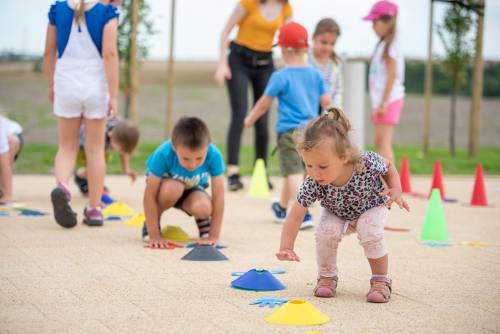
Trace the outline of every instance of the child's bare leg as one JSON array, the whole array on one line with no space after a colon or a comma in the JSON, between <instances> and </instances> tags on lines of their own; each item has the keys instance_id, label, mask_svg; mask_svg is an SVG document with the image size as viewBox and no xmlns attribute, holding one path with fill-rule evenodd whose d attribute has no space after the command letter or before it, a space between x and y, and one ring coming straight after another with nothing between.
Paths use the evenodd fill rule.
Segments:
<instances>
[{"instance_id":1,"label":"child's bare leg","mask_svg":"<svg viewBox=\"0 0 500 334\"><path fill-rule=\"evenodd\" d=\"M89 187L89 205L93 208L100 206L101 199L106 169L104 148L105 124L106 120L104 119L84 119L85 125L85 150L87 165L87 176Z\"/></svg>"},{"instance_id":2,"label":"child's bare leg","mask_svg":"<svg viewBox=\"0 0 500 334\"><path fill-rule=\"evenodd\" d=\"M81 120L80 118L68 118L58 117L58 138L59 145L55 160L55 165L54 167L56 180L66 185L73 172L80 143L79 135Z\"/></svg>"},{"instance_id":3,"label":"child's bare leg","mask_svg":"<svg viewBox=\"0 0 500 334\"><path fill-rule=\"evenodd\" d=\"M283 188L281 194L280 201L279 205L283 208L287 208L291 200L293 200L298 193L301 185L303 181L303 174L291 174L283 178Z\"/></svg>"},{"instance_id":4,"label":"child's bare leg","mask_svg":"<svg viewBox=\"0 0 500 334\"><path fill-rule=\"evenodd\" d=\"M19 152L20 146L21 144L18 136L16 135L12 135L8 137L9 148L10 158L11 163L12 163L13 165L16 154Z\"/></svg>"},{"instance_id":5,"label":"child's bare leg","mask_svg":"<svg viewBox=\"0 0 500 334\"><path fill-rule=\"evenodd\" d=\"M394 125L378 124L375 127L375 145L378 153L384 157L394 163L394 153L392 147L392 142L394 130Z\"/></svg>"},{"instance_id":6,"label":"child's bare leg","mask_svg":"<svg viewBox=\"0 0 500 334\"><path fill-rule=\"evenodd\" d=\"M10 159L10 155L9 151L6 152L0 155L0 186L3 194L1 195L0 200L1 204L8 202L12 199L12 165Z\"/></svg>"},{"instance_id":7,"label":"child's bare leg","mask_svg":"<svg viewBox=\"0 0 500 334\"><path fill-rule=\"evenodd\" d=\"M388 254L387 254L382 257L377 259L372 259L368 258L368 261L370 265L372 273L372 275L378 275L383 276L387 275L388 271Z\"/></svg>"},{"instance_id":8,"label":"child's bare leg","mask_svg":"<svg viewBox=\"0 0 500 334\"><path fill-rule=\"evenodd\" d=\"M199 232L200 238L204 237L208 235L210 231L211 225L210 217L212 213L212 203L210 198L206 192L200 191L194 191L186 199L183 204L183 210L194 216L196 221Z\"/></svg>"}]
</instances>

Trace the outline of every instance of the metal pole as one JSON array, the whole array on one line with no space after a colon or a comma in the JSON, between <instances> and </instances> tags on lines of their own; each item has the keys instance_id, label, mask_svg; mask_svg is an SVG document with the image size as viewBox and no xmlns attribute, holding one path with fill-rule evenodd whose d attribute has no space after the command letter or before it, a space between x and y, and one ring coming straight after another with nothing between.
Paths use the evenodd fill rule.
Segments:
<instances>
[{"instance_id":1,"label":"metal pole","mask_svg":"<svg viewBox=\"0 0 500 334\"><path fill-rule=\"evenodd\" d=\"M432 88L432 52L433 30L433 2L434 1L430 0L429 22L428 45L428 52L426 65L425 72L425 102L423 132L423 151L424 155L428 155L430 136L430 120L431 110Z\"/></svg>"},{"instance_id":2,"label":"metal pole","mask_svg":"<svg viewBox=\"0 0 500 334\"><path fill-rule=\"evenodd\" d=\"M174 77L174 44L175 22L175 14L176 0L171 0L171 11L170 34L170 44L168 64L168 72L167 74L168 78L167 83L167 106L166 115L165 128L164 132L165 138L170 138L171 132L173 125L173 99Z\"/></svg>"},{"instance_id":3,"label":"metal pole","mask_svg":"<svg viewBox=\"0 0 500 334\"><path fill-rule=\"evenodd\" d=\"M365 116L365 94L366 80L365 76L366 70L366 63L359 61L346 61L344 68L344 107L347 115L352 123L353 129L353 141L361 148L363 148L365 143L365 126L364 122Z\"/></svg>"},{"instance_id":4,"label":"metal pole","mask_svg":"<svg viewBox=\"0 0 500 334\"><path fill-rule=\"evenodd\" d=\"M469 157L475 157L479 152L480 119L481 107L481 101L483 93L483 41L484 19L485 0L480 0L479 6L483 7L478 11L478 20L476 34L475 57L474 64L473 81L471 105L469 135Z\"/></svg>"},{"instance_id":5,"label":"metal pole","mask_svg":"<svg viewBox=\"0 0 500 334\"><path fill-rule=\"evenodd\" d=\"M138 83L138 74L137 70L138 64L138 56L137 35L138 27L139 5L139 0L132 0L131 7L131 23L130 40L130 44L129 73L129 81L130 85L129 96L129 101L128 118L132 119L133 121L137 121L138 116L137 113L137 105Z\"/></svg>"}]
</instances>

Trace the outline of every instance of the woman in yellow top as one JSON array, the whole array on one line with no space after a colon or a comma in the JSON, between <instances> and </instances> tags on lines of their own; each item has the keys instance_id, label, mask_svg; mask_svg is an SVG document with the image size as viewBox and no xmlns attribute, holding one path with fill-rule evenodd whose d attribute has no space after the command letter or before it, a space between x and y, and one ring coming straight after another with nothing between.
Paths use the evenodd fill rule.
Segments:
<instances>
[{"instance_id":1,"label":"woman in yellow top","mask_svg":"<svg viewBox=\"0 0 500 334\"><path fill-rule=\"evenodd\" d=\"M275 34L281 25L291 20L292 14L292 8L287 0L240 0L221 34L220 56L219 65L215 74L215 80L222 85L226 80L230 99L231 113L231 120L227 140L228 186L229 190L233 191L243 188L239 174L239 152L244 119L248 109L248 81L252 84L254 103L260 98L274 69L272 54L272 47ZM255 123L255 158L267 161L267 154L269 138L268 123L268 112ZM235 41L229 42L228 38L231 31L237 24L239 27Z\"/></svg>"}]
</instances>

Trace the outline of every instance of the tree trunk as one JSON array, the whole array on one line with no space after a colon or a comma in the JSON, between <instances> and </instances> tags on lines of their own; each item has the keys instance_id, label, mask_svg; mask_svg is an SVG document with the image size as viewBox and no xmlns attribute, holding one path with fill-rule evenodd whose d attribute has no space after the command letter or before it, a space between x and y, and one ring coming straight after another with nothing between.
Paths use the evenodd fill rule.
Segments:
<instances>
[{"instance_id":1,"label":"tree trunk","mask_svg":"<svg viewBox=\"0 0 500 334\"><path fill-rule=\"evenodd\" d=\"M427 155L429 149L430 133L430 119L431 109L432 87L432 51L433 17L433 1L431 0L429 1L430 11L429 16L430 22L429 22L428 45L428 52L426 65L425 72L425 107L424 112L423 147L422 147L424 155Z\"/></svg>"},{"instance_id":2,"label":"tree trunk","mask_svg":"<svg viewBox=\"0 0 500 334\"><path fill-rule=\"evenodd\" d=\"M480 122L481 102L483 91L483 37L485 0L480 0L479 5L483 8L478 17L478 21L476 33L474 69L473 75L472 92L469 128L469 157L473 157L477 156L479 149Z\"/></svg>"},{"instance_id":3,"label":"tree trunk","mask_svg":"<svg viewBox=\"0 0 500 334\"><path fill-rule=\"evenodd\" d=\"M137 122L137 106L138 84L137 63L138 53L137 36L138 28L139 4L140 0L132 0L130 9L131 11L131 24L130 39L129 78L129 85L130 83L128 98L128 110L127 117Z\"/></svg>"},{"instance_id":4,"label":"tree trunk","mask_svg":"<svg viewBox=\"0 0 500 334\"><path fill-rule=\"evenodd\" d=\"M453 85L452 86L451 106L450 115L450 119L449 140L449 144L450 152L451 156L455 157L456 153L455 138L456 114L456 102L458 89L457 80L456 74L455 74L452 80Z\"/></svg>"}]
</instances>

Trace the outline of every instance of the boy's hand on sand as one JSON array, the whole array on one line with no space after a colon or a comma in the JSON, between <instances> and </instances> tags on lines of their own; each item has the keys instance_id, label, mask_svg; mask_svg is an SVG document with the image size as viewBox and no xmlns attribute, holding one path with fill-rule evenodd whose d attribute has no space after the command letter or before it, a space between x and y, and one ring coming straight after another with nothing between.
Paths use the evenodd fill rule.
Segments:
<instances>
[{"instance_id":1,"label":"boy's hand on sand","mask_svg":"<svg viewBox=\"0 0 500 334\"><path fill-rule=\"evenodd\" d=\"M389 202L387 203L388 207L391 207L392 203L394 202L398 205L400 209L406 209L409 213L410 209L410 208L407 202L402 198L402 194L401 189L396 187L397 188L393 188L387 189L380 193L381 196L389 196Z\"/></svg>"},{"instance_id":2,"label":"boy's hand on sand","mask_svg":"<svg viewBox=\"0 0 500 334\"><path fill-rule=\"evenodd\" d=\"M161 237L150 238L149 242L143 247L147 248L154 249L167 249L182 248L183 246L166 240L164 239L160 236Z\"/></svg>"},{"instance_id":3,"label":"boy's hand on sand","mask_svg":"<svg viewBox=\"0 0 500 334\"><path fill-rule=\"evenodd\" d=\"M230 80L232 76L231 73L231 71L228 65L226 64L222 64L220 65L219 65L214 76L215 81L220 85L223 85L225 80Z\"/></svg>"},{"instance_id":4,"label":"boy's hand on sand","mask_svg":"<svg viewBox=\"0 0 500 334\"><path fill-rule=\"evenodd\" d=\"M300 262L300 259L295 252L291 249L281 249L276 255L277 258L282 261L295 261Z\"/></svg>"},{"instance_id":5,"label":"boy's hand on sand","mask_svg":"<svg viewBox=\"0 0 500 334\"><path fill-rule=\"evenodd\" d=\"M218 238L212 237L209 236L209 237L198 239L195 243L199 244L200 245L211 245L216 246L218 242Z\"/></svg>"}]
</instances>

